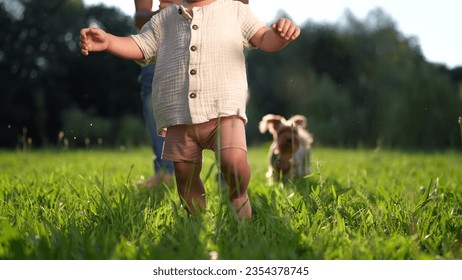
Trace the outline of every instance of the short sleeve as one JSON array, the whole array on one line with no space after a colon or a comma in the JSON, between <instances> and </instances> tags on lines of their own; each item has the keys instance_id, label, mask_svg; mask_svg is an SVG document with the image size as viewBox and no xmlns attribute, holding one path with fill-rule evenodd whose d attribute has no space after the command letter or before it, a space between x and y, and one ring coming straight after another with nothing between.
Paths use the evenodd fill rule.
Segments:
<instances>
[{"instance_id":1,"label":"short sleeve","mask_svg":"<svg viewBox=\"0 0 462 280\"><path fill-rule=\"evenodd\" d=\"M235 1L239 6L239 20L241 24L241 27L244 45L247 49L253 47L250 42L250 40L255 34L258 30L266 26L264 22L257 18L251 10L249 5L243 4L239 1Z\"/></svg>"},{"instance_id":2,"label":"short sleeve","mask_svg":"<svg viewBox=\"0 0 462 280\"><path fill-rule=\"evenodd\" d=\"M158 14L152 17L151 20L146 23L141 29L138 34L129 36L136 42L143 54L144 59L140 60L136 60L134 61L143 66L151 63L155 63L159 40L160 36L159 32L160 28L158 28L159 24L159 19Z\"/></svg>"}]
</instances>

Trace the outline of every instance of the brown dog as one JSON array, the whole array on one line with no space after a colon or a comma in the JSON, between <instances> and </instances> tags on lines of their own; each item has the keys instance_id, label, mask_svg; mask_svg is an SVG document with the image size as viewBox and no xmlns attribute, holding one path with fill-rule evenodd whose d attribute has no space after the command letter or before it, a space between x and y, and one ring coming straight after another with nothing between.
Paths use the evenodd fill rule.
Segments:
<instances>
[{"instance_id":1,"label":"brown dog","mask_svg":"<svg viewBox=\"0 0 462 280\"><path fill-rule=\"evenodd\" d=\"M295 115L287 120L281 116L272 114L268 114L262 118L259 124L259 129L262 134L268 131L273 135L273 142L269 149L269 169L266 176L272 181L281 182L290 178L301 178L311 172L310 167L310 159L311 145L313 142L313 137L307 130L307 118L301 115Z\"/></svg>"}]
</instances>

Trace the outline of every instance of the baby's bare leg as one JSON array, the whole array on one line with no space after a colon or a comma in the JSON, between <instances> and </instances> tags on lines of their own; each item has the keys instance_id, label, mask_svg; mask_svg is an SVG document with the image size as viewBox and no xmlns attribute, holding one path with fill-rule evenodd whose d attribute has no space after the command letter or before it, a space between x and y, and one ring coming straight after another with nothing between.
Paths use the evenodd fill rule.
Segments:
<instances>
[{"instance_id":1,"label":"baby's bare leg","mask_svg":"<svg viewBox=\"0 0 462 280\"><path fill-rule=\"evenodd\" d=\"M185 205L186 210L191 214L195 214L202 211L206 209L206 204L205 189L203 183L200 178L200 174L202 166L202 163L186 162L175 162L174 164L175 174L178 192L181 200Z\"/></svg>"},{"instance_id":2,"label":"baby's bare leg","mask_svg":"<svg viewBox=\"0 0 462 280\"><path fill-rule=\"evenodd\" d=\"M231 204L236 211L237 219L248 218L252 217L252 211L249 199L247 193L247 189L250 179L251 174L250 167L247 160L247 154L244 150L236 148L229 148L221 150L221 161L220 159L222 173L228 185Z\"/></svg>"}]
</instances>

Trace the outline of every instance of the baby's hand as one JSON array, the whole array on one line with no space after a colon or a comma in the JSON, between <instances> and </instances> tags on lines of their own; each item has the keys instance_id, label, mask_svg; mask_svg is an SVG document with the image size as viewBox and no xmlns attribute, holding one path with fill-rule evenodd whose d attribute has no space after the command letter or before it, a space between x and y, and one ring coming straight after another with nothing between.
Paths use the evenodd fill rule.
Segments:
<instances>
[{"instance_id":1,"label":"baby's hand","mask_svg":"<svg viewBox=\"0 0 462 280\"><path fill-rule=\"evenodd\" d=\"M291 20L284 18L280 18L276 23L272 24L272 28L276 33L280 35L281 39L283 39L288 42L290 42L296 39L300 34L300 28L297 27Z\"/></svg>"},{"instance_id":2,"label":"baby's hand","mask_svg":"<svg viewBox=\"0 0 462 280\"><path fill-rule=\"evenodd\" d=\"M108 34L103 30L99 28L85 28L80 31L80 46L82 55L87 55L91 52L96 51L102 51L107 50L109 43Z\"/></svg>"}]
</instances>

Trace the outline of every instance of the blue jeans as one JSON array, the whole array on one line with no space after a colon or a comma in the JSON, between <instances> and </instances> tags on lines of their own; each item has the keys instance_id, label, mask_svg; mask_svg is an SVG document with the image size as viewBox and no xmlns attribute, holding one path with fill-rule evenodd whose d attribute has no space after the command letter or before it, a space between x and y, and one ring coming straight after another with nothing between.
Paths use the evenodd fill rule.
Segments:
<instances>
[{"instance_id":1,"label":"blue jeans","mask_svg":"<svg viewBox=\"0 0 462 280\"><path fill-rule=\"evenodd\" d=\"M151 144L154 154L153 167L154 165L154 173L161 171L171 174L173 173L173 163L170 161L162 160L162 153L164 141L164 138L158 135L157 130L156 124L154 116L154 110L152 102L152 83L155 67L152 63L149 65L141 68L141 72L140 74L139 81L141 88L141 96L143 111L144 119L150 135Z\"/></svg>"}]
</instances>

